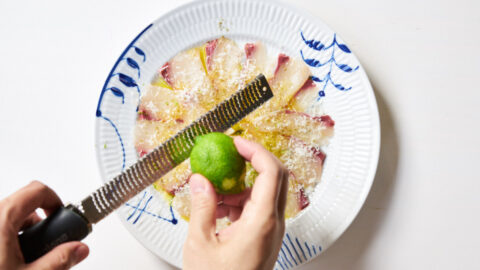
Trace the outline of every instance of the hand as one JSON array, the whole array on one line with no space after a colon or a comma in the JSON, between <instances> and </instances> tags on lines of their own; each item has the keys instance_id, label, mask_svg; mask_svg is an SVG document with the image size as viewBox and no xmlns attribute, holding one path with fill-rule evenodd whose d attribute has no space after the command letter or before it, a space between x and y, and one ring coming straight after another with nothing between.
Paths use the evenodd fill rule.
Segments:
<instances>
[{"instance_id":1,"label":"hand","mask_svg":"<svg viewBox=\"0 0 480 270\"><path fill-rule=\"evenodd\" d=\"M62 202L53 190L38 181L33 182L14 193L0 202L0 269L49 269L53 270L68 269L81 261L88 256L89 250L87 246L80 242L72 242L61 244L45 255L30 264L25 264L23 256L19 246L18 235L19 231L29 227L42 220L35 212L36 208L42 208L47 216L63 205Z\"/></svg>"},{"instance_id":2,"label":"hand","mask_svg":"<svg viewBox=\"0 0 480 270\"><path fill-rule=\"evenodd\" d=\"M190 177L190 188L192 196L192 206L188 236L183 248L183 269L272 269L276 261L285 229L284 215L288 185L288 172L279 160L260 145L236 136L234 142L239 153L247 160L251 162L253 167L259 173L251 190L238 195L226 196L217 196L211 183L201 175L195 174ZM215 223L217 218L228 216L233 222L230 226L217 233ZM218 206L217 201L224 202Z\"/></svg>"}]
</instances>

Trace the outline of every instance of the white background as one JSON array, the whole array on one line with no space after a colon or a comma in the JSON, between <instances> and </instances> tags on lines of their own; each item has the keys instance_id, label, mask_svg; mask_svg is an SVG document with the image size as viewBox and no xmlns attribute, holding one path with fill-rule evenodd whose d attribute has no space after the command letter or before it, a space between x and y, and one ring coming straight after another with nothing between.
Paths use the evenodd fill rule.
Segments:
<instances>
[{"instance_id":1,"label":"white background","mask_svg":"<svg viewBox=\"0 0 480 270\"><path fill-rule=\"evenodd\" d=\"M365 205L352 225L335 244L312 262L300 269L380 269L480 269L480 236L480 180L478 172L480 157L480 86L480 3L473 0L441 1L437 0L421 1L413 0L391 1L378 0L352 1L297 0L294 4L318 16L340 34L362 63L372 82L379 106L382 128L382 147L377 175ZM95 111L101 87L116 59L132 39L153 20L186 1L0 1L0 198L5 197L33 179L39 179L51 186L66 201L77 202L100 185L94 148L94 131ZM85 241L90 247L92 254L76 269L174 269L141 246L123 227L116 216L112 215L100 223Z\"/></svg>"}]
</instances>

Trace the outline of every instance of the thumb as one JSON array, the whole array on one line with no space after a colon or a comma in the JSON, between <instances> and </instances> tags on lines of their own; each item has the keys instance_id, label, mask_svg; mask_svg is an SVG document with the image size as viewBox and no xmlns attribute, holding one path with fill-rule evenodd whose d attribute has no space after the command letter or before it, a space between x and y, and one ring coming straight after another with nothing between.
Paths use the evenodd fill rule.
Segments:
<instances>
[{"instance_id":1,"label":"thumb","mask_svg":"<svg viewBox=\"0 0 480 270\"><path fill-rule=\"evenodd\" d=\"M29 265L30 269L61 270L68 269L77 264L87 257L89 253L88 247L84 244L80 242L67 242L56 247L51 251L35 261Z\"/></svg>"},{"instance_id":2,"label":"thumb","mask_svg":"<svg viewBox=\"0 0 480 270\"><path fill-rule=\"evenodd\" d=\"M189 180L192 200L189 229L191 234L198 236L209 237L215 235L215 216L217 204L217 200L215 191L211 183L203 176L199 174L193 174Z\"/></svg>"}]
</instances>

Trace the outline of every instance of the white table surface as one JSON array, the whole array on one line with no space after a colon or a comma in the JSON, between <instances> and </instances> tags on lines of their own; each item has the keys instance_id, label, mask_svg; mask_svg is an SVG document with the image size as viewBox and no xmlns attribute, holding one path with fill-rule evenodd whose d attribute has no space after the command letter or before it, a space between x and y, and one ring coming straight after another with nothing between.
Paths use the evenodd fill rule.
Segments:
<instances>
[{"instance_id":1,"label":"white table surface","mask_svg":"<svg viewBox=\"0 0 480 270\"><path fill-rule=\"evenodd\" d=\"M480 269L480 236L480 180L478 170L480 158L480 86L480 2L473 0L440 1L436 0L420 1L414 0L392 1L375 0L355 1L337 0L333 1L297 0L294 4L308 10L323 20L339 33L358 57L367 71L375 90L380 111L382 128L382 148L377 176L365 205L352 225L333 246L302 269L380 269ZM76 202L100 185L94 148L94 125L96 104L105 78L119 55L137 33L156 18L186 1L112 1L0 1L0 198L5 197L33 179L39 179L55 189L64 200ZM127 231L116 216L112 215L95 227L93 233L84 241L90 246L91 254L77 269L175 269L141 246Z\"/></svg>"}]
</instances>

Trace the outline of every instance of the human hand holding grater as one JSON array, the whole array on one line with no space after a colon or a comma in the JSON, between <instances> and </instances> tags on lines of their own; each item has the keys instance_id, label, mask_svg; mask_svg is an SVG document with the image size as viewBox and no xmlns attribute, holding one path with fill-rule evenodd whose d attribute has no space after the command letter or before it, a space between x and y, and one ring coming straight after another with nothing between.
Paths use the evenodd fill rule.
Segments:
<instances>
[{"instance_id":1,"label":"human hand holding grater","mask_svg":"<svg viewBox=\"0 0 480 270\"><path fill-rule=\"evenodd\" d=\"M71 260L64 258L67 268L80 261L88 255L88 248L80 243L71 241L79 241L86 237L92 230L92 225L97 223L131 198L178 165L188 157L193 146L195 137L212 132L224 132L251 112L274 96L265 77L261 74L245 87L166 141L152 152L144 156L140 160L91 194L77 205L70 204L64 207L56 194L47 187L42 184L35 182L0 202L1 231L5 234L12 233L18 234L18 241L10 239L2 234L1 241L16 241L16 246L11 251L10 255L16 257L21 262L23 257L25 262L33 266L46 256L51 255L51 250L67 241L70 248L75 249L76 257ZM37 207L44 209L48 217L42 221L34 212ZM9 265L2 265L2 258L0 253L0 269L10 269ZM13 204L15 197L22 197L18 204ZM39 196L38 190L43 191L44 195ZM11 243L1 243L6 246ZM57 269L53 266L46 268Z\"/></svg>"}]
</instances>

